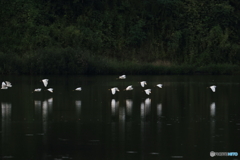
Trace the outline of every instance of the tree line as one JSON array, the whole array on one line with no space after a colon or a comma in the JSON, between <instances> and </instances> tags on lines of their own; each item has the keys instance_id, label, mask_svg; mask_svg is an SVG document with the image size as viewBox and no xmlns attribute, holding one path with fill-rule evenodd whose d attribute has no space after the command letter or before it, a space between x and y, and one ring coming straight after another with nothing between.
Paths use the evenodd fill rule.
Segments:
<instances>
[{"instance_id":1,"label":"tree line","mask_svg":"<svg viewBox=\"0 0 240 160\"><path fill-rule=\"evenodd\" d=\"M31 60L39 61L38 64L43 64L44 57L56 56L60 59L66 59L84 65L83 58L87 54L103 57L113 58L119 61L127 60L137 62L168 62L172 64L186 64L199 66L203 66L211 64L230 64L239 65L240 59L240 2L236 0L143 0L60 0L56 1L52 0L12 0L10 1L0 0L0 30L1 34L0 41L0 71L12 70L12 65L19 65L14 68L24 65L35 67ZM71 48L77 52L66 53L66 48ZM56 49L60 54L53 53ZM9 60L15 56L15 60Z\"/></svg>"}]
</instances>

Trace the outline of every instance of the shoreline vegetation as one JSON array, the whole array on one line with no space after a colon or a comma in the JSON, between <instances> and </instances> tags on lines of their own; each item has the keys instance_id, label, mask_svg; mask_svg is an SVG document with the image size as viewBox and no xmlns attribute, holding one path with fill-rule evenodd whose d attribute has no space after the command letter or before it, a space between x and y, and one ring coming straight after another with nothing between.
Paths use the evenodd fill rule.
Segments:
<instances>
[{"instance_id":1,"label":"shoreline vegetation","mask_svg":"<svg viewBox=\"0 0 240 160\"><path fill-rule=\"evenodd\" d=\"M24 74L29 75L52 74L143 74L159 75L182 74L188 75L195 74L240 74L240 4L238 0L228 0L224 1L208 0L203 0L200 2L197 0L148 0L144 1L132 0L125 0L121 1L115 0L60 0L56 1L50 0L13 0L9 1L0 1L0 25L0 74Z\"/></svg>"},{"instance_id":2,"label":"shoreline vegetation","mask_svg":"<svg viewBox=\"0 0 240 160\"><path fill-rule=\"evenodd\" d=\"M0 55L1 64L3 64L4 69L0 67L0 74L18 74L37 75L44 74L42 75L57 74L85 74L89 75L100 74L129 74L136 75L140 74L153 75L183 75L204 74L225 75L229 75L240 74L240 66L233 64L211 64L202 66L198 66L193 64L172 64L166 61L144 62L124 60L120 61L116 59L110 59L110 58L97 55L93 55L87 52L75 49L69 48L49 48L29 54L25 57L21 58L11 54L5 55Z\"/></svg>"}]
</instances>

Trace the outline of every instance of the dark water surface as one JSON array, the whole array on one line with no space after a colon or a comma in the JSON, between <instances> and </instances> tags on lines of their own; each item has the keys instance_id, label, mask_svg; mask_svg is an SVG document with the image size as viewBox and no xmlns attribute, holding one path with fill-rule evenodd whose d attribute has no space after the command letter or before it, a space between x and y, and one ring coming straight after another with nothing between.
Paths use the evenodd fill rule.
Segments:
<instances>
[{"instance_id":1,"label":"dark water surface","mask_svg":"<svg viewBox=\"0 0 240 160\"><path fill-rule=\"evenodd\" d=\"M13 87L6 90L0 90L1 118L0 134L1 150L1 159L28 160L88 160L92 159L105 160L141 160L178 159L239 159L240 155L232 157L210 157L210 151L221 152L240 152L240 76L129 76L124 80L116 80L116 76L0 76L1 81L8 80L12 82ZM55 93L46 92L40 79L49 78L49 84L47 88L52 87ZM153 91L149 96L144 93L139 81L146 80L148 85L144 88L149 88ZM112 96L108 89L116 86L121 90ZM215 94L207 87L213 84L217 86ZM122 91L129 85L133 85L134 91ZM31 93L36 88L43 88L42 93ZM77 87L83 87L81 92L72 91ZM162 89L155 87L159 83L164 84Z\"/></svg>"}]
</instances>

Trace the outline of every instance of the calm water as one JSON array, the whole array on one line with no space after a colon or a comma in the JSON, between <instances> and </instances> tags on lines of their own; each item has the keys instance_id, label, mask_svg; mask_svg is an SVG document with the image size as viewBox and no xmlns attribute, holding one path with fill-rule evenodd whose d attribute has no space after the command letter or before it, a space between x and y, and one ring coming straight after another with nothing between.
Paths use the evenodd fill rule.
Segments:
<instances>
[{"instance_id":1,"label":"calm water","mask_svg":"<svg viewBox=\"0 0 240 160\"><path fill-rule=\"evenodd\" d=\"M116 80L116 76L4 76L0 76L1 81L8 80L12 82L13 87L6 90L0 90L1 117L0 138L1 146L1 159L32 160L59 160L63 159L84 160L94 159L105 160L131 160L188 159L212 159L209 151L222 152L240 152L240 76L129 76L124 80ZM49 78L49 87L54 88L54 93L43 91L39 93L31 93L36 88L44 88L40 79ZM148 88L152 89L152 95L146 95L138 82L146 79ZM116 86L121 90L112 96L108 89ZM217 86L215 94L207 87L213 84ZM129 85L133 85L134 91L121 91ZM239 155L235 157L214 157L225 159L240 159ZM72 90L81 85L83 91L77 92ZM158 82L164 84L162 89L155 87Z\"/></svg>"}]
</instances>

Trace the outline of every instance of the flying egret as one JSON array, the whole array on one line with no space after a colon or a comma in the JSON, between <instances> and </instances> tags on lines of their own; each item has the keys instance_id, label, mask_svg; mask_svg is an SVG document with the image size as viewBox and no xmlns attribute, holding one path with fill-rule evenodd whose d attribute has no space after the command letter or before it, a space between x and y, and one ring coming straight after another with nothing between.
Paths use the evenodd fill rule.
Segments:
<instances>
[{"instance_id":1,"label":"flying egret","mask_svg":"<svg viewBox=\"0 0 240 160\"><path fill-rule=\"evenodd\" d=\"M151 91L151 89L146 89L144 90L147 95L150 95Z\"/></svg>"},{"instance_id":2,"label":"flying egret","mask_svg":"<svg viewBox=\"0 0 240 160\"><path fill-rule=\"evenodd\" d=\"M35 88L33 92L40 92L41 90L41 88L37 88L36 90Z\"/></svg>"},{"instance_id":3,"label":"flying egret","mask_svg":"<svg viewBox=\"0 0 240 160\"><path fill-rule=\"evenodd\" d=\"M115 91L119 91L120 90L116 87L113 87L112 89L111 87L111 91L113 95L117 92Z\"/></svg>"},{"instance_id":4,"label":"flying egret","mask_svg":"<svg viewBox=\"0 0 240 160\"><path fill-rule=\"evenodd\" d=\"M143 88L146 84L147 85L146 81L141 81L140 83Z\"/></svg>"},{"instance_id":5,"label":"flying egret","mask_svg":"<svg viewBox=\"0 0 240 160\"><path fill-rule=\"evenodd\" d=\"M8 89L7 84L4 82L2 82L1 90L2 89Z\"/></svg>"},{"instance_id":6,"label":"flying egret","mask_svg":"<svg viewBox=\"0 0 240 160\"><path fill-rule=\"evenodd\" d=\"M12 87L11 83L8 81L4 81L3 80L1 89L8 89L8 87Z\"/></svg>"},{"instance_id":7,"label":"flying egret","mask_svg":"<svg viewBox=\"0 0 240 160\"><path fill-rule=\"evenodd\" d=\"M212 91L213 92L217 91L216 90L216 86L214 85L213 85L209 87Z\"/></svg>"},{"instance_id":8,"label":"flying egret","mask_svg":"<svg viewBox=\"0 0 240 160\"><path fill-rule=\"evenodd\" d=\"M49 79L43 79L42 81L45 87L47 87Z\"/></svg>"},{"instance_id":9,"label":"flying egret","mask_svg":"<svg viewBox=\"0 0 240 160\"><path fill-rule=\"evenodd\" d=\"M119 76L118 80L119 79L126 79L126 75L123 75Z\"/></svg>"},{"instance_id":10,"label":"flying egret","mask_svg":"<svg viewBox=\"0 0 240 160\"><path fill-rule=\"evenodd\" d=\"M7 81L5 81L6 86L8 87L12 87L11 82Z\"/></svg>"},{"instance_id":11,"label":"flying egret","mask_svg":"<svg viewBox=\"0 0 240 160\"><path fill-rule=\"evenodd\" d=\"M160 84L155 85L160 88L162 88L162 86L164 85Z\"/></svg>"},{"instance_id":12,"label":"flying egret","mask_svg":"<svg viewBox=\"0 0 240 160\"><path fill-rule=\"evenodd\" d=\"M83 88L79 87L74 90L76 91L81 91L82 89Z\"/></svg>"},{"instance_id":13,"label":"flying egret","mask_svg":"<svg viewBox=\"0 0 240 160\"><path fill-rule=\"evenodd\" d=\"M133 89L132 85L128 86L125 90L127 91L129 90L133 90Z\"/></svg>"},{"instance_id":14,"label":"flying egret","mask_svg":"<svg viewBox=\"0 0 240 160\"><path fill-rule=\"evenodd\" d=\"M52 93L53 93L53 88L48 88L47 90Z\"/></svg>"}]
</instances>

